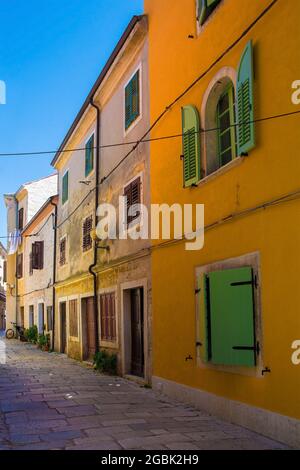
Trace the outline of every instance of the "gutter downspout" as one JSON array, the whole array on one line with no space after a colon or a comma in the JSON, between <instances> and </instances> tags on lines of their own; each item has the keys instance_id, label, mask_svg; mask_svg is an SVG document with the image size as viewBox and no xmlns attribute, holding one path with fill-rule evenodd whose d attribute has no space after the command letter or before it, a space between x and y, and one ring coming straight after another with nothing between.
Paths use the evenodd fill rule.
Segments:
<instances>
[{"instance_id":1,"label":"gutter downspout","mask_svg":"<svg viewBox=\"0 0 300 470\"><path fill-rule=\"evenodd\" d=\"M53 302L52 313L52 349L54 352L55 342L55 321L56 299L55 285L56 279L56 265L57 245L56 247L57 241L57 204L56 204L51 200L50 202L53 207L54 205L54 222L53 226L54 234L54 243L53 264L53 297L52 304Z\"/></svg>"},{"instance_id":2,"label":"gutter downspout","mask_svg":"<svg viewBox=\"0 0 300 470\"><path fill-rule=\"evenodd\" d=\"M89 104L95 108L97 113L96 126L97 131L96 144L96 158L95 169L96 179L95 202L95 229L97 226L98 219L97 212L99 196L99 179L100 173L99 169L100 163L100 109L94 102L92 97ZM94 243L94 261L89 267L89 273L93 276L94 296L94 305L95 327L96 353L99 352L100 347L99 340L98 309L97 284L97 275L93 270L97 264L98 252L97 241L95 238Z\"/></svg>"},{"instance_id":3,"label":"gutter downspout","mask_svg":"<svg viewBox=\"0 0 300 470\"><path fill-rule=\"evenodd\" d=\"M18 285L19 279L17 276L17 271L18 251L18 245L17 248L15 256L16 256L15 263L15 322L17 326L18 312ZM19 205L18 201L15 196L16 208L16 222L17 231L19 228L19 221L18 217ZM23 259L23 270L24 268L24 257Z\"/></svg>"}]
</instances>

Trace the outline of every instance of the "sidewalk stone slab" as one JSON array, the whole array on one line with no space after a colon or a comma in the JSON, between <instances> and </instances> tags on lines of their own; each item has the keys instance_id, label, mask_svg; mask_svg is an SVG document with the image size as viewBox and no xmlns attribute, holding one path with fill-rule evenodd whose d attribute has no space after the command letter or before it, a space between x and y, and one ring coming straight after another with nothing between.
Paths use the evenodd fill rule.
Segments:
<instances>
[{"instance_id":1,"label":"sidewalk stone slab","mask_svg":"<svg viewBox=\"0 0 300 470\"><path fill-rule=\"evenodd\" d=\"M235 449L281 449L287 447L241 427L233 425L192 407L175 401L119 377L103 376L82 364L57 353L46 353L29 344L25 344L15 340L7 341L0 337L0 343L5 342L6 352L6 362L0 369L0 450L14 449L37 450L129 450L133 449L160 450Z\"/></svg>"}]
</instances>

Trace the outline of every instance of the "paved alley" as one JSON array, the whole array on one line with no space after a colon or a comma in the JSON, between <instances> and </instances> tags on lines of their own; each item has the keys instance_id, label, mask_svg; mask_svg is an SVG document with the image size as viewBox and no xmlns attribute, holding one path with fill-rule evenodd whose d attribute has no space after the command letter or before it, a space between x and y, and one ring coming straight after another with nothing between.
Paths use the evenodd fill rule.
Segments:
<instances>
[{"instance_id":1,"label":"paved alley","mask_svg":"<svg viewBox=\"0 0 300 470\"><path fill-rule=\"evenodd\" d=\"M15 340L7 341L0 337L0 449L66 449L125 450L130 449L175 450L224 449L282 449L286 446L234 425L222 421L209 415L159 395L150 390L118 377L103 376L86 366L59 354L42 352L32 345L21 343Z\"/></svg>"}]
</instances>

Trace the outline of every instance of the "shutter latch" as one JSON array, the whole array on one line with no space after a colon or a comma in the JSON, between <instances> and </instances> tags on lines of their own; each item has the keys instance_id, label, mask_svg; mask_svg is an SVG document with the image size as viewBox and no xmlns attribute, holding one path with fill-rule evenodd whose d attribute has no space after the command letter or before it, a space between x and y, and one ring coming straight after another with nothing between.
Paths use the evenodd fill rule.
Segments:
<instances>
[{"instance_id":1,"label":"shutter latch","mask_svg":"<svg viewBox=\"0 0 300 470\"><path fill-rule=\"evenodd\" d=\"M262 371L262 373L261 371L262 375L263 377L265 373L271 373L271 369L269 367L265 367Z\"/></svg>"}]
</instances>

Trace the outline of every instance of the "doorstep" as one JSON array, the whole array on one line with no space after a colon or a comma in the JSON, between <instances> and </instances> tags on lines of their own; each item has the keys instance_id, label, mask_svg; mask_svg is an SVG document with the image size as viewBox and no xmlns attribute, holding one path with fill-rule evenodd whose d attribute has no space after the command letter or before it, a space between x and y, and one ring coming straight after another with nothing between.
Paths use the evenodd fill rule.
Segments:
<instances>
[{"instance_id":1,"label":"doorstep","mask_svg":"<svg viewBox=\"0 0 300 470\"><path fill-rule=\"evenodd\" d=\"M128 380L132 381L139 385L143 386L147 385L147 380L146 382L145 378L128 374L124 375L124 378Z\"/></svg>"}]
</instances>

